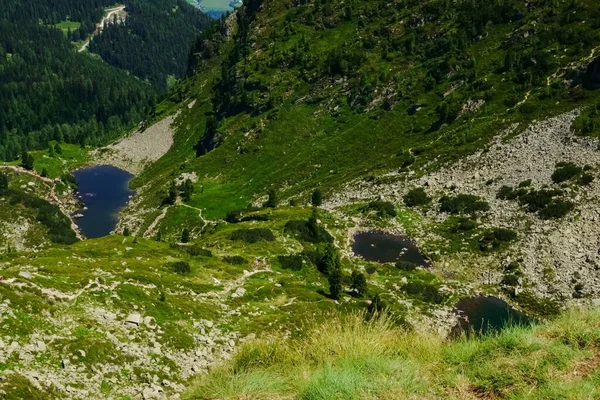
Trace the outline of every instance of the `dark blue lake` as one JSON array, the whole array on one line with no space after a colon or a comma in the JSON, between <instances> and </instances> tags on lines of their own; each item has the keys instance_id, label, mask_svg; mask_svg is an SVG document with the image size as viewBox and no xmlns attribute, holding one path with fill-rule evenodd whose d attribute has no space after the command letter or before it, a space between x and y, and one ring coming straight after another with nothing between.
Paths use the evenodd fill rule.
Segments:
<instances>
[{"instance_id":1,"label":"dark blue lake","mask_svg":"<svg viewBox=\"0 0 600 400\"><path fill-rule=\"evenodd\" d=\"M78 211L79 217L74 220L86 238L96 238L106 236L115 228L118 221L118 213L127 205L129 198L136 193L128 188L129 182L133 179L133 175L116 167L105 165L101 165L78 170L73 173L79 183L78 195L87 209Z\"/></svg>"},{"instance_id":2,"label":"dark blue lake","mask_svg":"<svg viewBox=\"0 0 600 400\"><path fill-rule=\"evenodd\" d=\"M456 327L460 331L464 331L468 335L484 334L501 330L505 327L513 325L525 325L530 324L534 321L529 317L521 312L513 308L503 300L490 296L476 296L459 301L455 306L455 310L459 317L460 324ZM460 333L455 331L454 333Z\"/></svg>"},{"instance_id":3,"label":"dark blue lake","mask_svg":"<svg viewBox=\"0 0 600 400\"><path fill-rule=\"evenodd\" d=\"M383 263L393 263L399 261L404 261L423 266L429 265L429 261L421 252L414 242L406 237L378 231L358 232L354 237L354 242L352 246L352 251L357 255L368 261L373 261Z\"/></svg>"}]
</instances>

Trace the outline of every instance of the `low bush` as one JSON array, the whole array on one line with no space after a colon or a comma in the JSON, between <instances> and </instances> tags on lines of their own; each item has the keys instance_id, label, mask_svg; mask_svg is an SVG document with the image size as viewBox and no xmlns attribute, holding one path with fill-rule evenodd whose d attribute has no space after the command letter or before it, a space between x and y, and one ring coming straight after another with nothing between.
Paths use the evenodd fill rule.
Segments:
<instances>
[{"instance_id":1,"label":"low bush","mask_svg":"<svg viewBox=\"0 0 600 400\"><path fill-rule=\"evenodd\" d=\"M539 211L538 215L545 220L553 219L557 219L561 218L565 216L572 210L573 210L575 205L572 202L560 199L555 199L550 202L546 207Z\"/></svg>"},{"instance_id":2,"label":"low bush","mask_svg":"<svg viewBox=\"0 0 600 400\"><path fill-rule=\"evenodd\" d=\"M427 194L423 188L415 188L410 191L404 196L403 200L405 205L409 207L414 207L429 204L432 200Z\"/></svg>"},{"instance_id":3,"label":"low bush","mask_svg":"<svg viewBox=\"0 0 600 400\"><path fill-rule=\"evenodd\" d=\"M497 198L503 200L513 200L517 198L517 193L512 187L504 185L498 191L496 195Z\"/></svg>"},{"instance_id":4,"label":"low bush","mask_svg":"<svg viewBox=\"0 0 600 400\"><path fill-rule=\"evenodd\" d=\"M313 225L309 222L301 220L292 220L287 222L284 228L284 232L295 235L300 240L311 243L329 243L333 242L333 237L328 233L326 229L319 225Z\"/></svg>"},{"instance_id":5,"label":"low bush","mask_svg":"<svg viewBox=\"0 0 600 400\"><path fill-rule=\"evenodd\" d=\"M460 194L453 197L445 196L440 199L440 211L452 214L470 214L481 211L484 212L489 210L489 204L478 196L472 195Z\"/></svg>"},{"instance_id":6,"label":"low bush","mask_svg":"<svg viewBox=\"0 0 600 400\"><path fill-rule=\"evenodd\" d=\"M565 163L558 163L555 170L552 175L551 178L554 183L561 183L572 179L580 175L583 171L583 169L575 164L570 162Z\"/></svg>"},{"instance_id":7,"label":"low bush","mask_svg":"<svg viewBox=\"0 0 600 400\"><path fill-rule=\"evenodd\" d=\"M191 272L191 268L189 263L184 261L180 261L172 263L171 262L171 267L175 273L182 274L187 274Z\"/></svg>"},{"instance_id":8,"label":"low bush","mask_svg":"<svg viewBox=\"0 0 600 400\"><path fill-rule=\"evenodd\" d=\"M440 304L445 300L445 296L441 294L436 286L432 284L419 281L409 282L403 286L407 294L418 297L423 301L431 303Z\"/></svg>"},{"instance_id":9,"label":"low bush","mask_svg":"<svg viewBox=\"0 0 600 400\"><path fill-rule=\"evenodd\" d=\"M259 242L260 241L266 241L270 242L275 241L275 237L273 233L270 229L264 228L255 228L253 229L240 229L233 232L230 236L231 240L239 241L243 241L250 244Z\"/></svg>"},{"instance_id":10,"label":"low bush","mask_svg":"<svg viewBox=\"0 0 600 400\"><path fill-rule=\"evenodd\" d=\"M288 256L278 256L278 260L282 268L282 269L286 269L294 271L299 271L302 269L304 260L301 255L290 255Z\"/></svg>"},{"instance_id":11,"label":"low bush","mask_svg":"<svg viewBox=\"0 0 600 400\"><path fill-rule=\"evenodd\" d=\"M227 256L223 257L223 261L229 264L234 265L243 265L248 263L248 261L244 258L238 255L233 255L235 256Z\"/></svg>"},{"instance_id":12,"label":"low bush","mask_svg":"<svg viewBox=\"0 0 600 400\"><path fill-rule=\"evenodd\" d=\"M395 267L402 271L411 272L417 269L417 264L411 262L405 261L400 261L396 262Z\"/></svg>"},{"instance_id":13,"label":"low bush","mask_svg":"<svg viewBox=\"0 0 600 400\"><path fill-rule=\"evenodd\" d=\"M594 177L591 174L585 173L580 177L579 184L584 186L588 186L589 185L594 181Z\"/></svg>"},{"instance_id":14,"label":"low bush","mask_svg":"<svg viewBox=\"0 0 600 400\"><path fill-rule=\"evenodd\" d=\"M500 248L504 244L516 240L518 236L516 232L512 230L504 228L497 228L490 231L486 232L479 242L480 250L485 251Z\"/></svg>"},{"instance_id":15,"label":"low bush","mask_svg":"<svg viewBox=\"0 0 600 400\"><path fill-rule=\"evenodd\" d=\"M213 255L211 251L203 248L197 245L193 245L191 246L182 246L182 250L183 249L188 253L193 256L212 257Z\"/></svg>"},{"instance_id":16,"label":"low bush","mask_svg":"<svg viewBox=\"0 0 600 400\"><path fill-rule=\"evenodd\" d=\"M397 213L394 206L391 202L378 200L379 201L372 201L366 206L362 208L362 212L365 213L372 211L376 211L378 215L383 218L390 217L396 217Z\"/></svg>"}]
</instances>

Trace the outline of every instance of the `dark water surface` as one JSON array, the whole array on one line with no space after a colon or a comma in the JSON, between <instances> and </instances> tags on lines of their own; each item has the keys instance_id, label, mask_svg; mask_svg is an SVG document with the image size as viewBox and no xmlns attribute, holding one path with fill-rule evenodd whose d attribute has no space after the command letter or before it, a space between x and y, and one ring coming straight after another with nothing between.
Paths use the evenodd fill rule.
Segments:
<instances>
[{"instance_id":1,"label":"dark water surface","mask_svg":"<svg viewBox=\"0 0 600 400\"><path fill-rule=\"evenodd\" d=\"M489 332L498 331L507 326L514 325L524 325L531 324L533 320L521 312L513 308L506 302L498 298L490 296L478 296L459 301L455 306L455 309L461 318L460 326L456 329L461 329L467 332L467 334L478 333L484 334Z\"/></svg>"},{"instance_id":2,"label":"dark water surface","mask_svg":"<svg viewBox=\"0 0 600 400\"><path fill-rule=\"evenodd\" d=\"M108 235L115 227L118 221L118 213L127 204L129 197L136 193L127 187L134 175L115 167L106 165L101 165L78 170L73 173L77 179L79 187L78 194L88 209L77 212L84 216L74 219L81 231L87 238L96 238Z\"/></svg>"},{"instance_id":3,"label":"dark water surface","mask_svg":"<svg viewBox=\"0 0 600 400\"><path fill-rule=\"evenodd\" d=\"M402 261L407 261L422 266L429 266L429 261L420 251L414 242L406 237L383 232L373 231L369 232L361 232L355 235L352 250L356 255L360 256L366 260L384 263Z\"/></svg>"}]
</instances>

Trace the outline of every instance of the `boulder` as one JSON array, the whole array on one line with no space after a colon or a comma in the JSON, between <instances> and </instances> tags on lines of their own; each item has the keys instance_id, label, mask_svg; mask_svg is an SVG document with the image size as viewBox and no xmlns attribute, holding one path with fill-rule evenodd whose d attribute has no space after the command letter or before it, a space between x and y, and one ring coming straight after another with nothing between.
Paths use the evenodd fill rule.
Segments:
<instances>
[{"instance_id":1,"label":"boulder","mask_svg":"<svg viewBox=\"0 0 600 400\"><path fill-rule=\"evenodd\" d=\"M130 325L139 326L141 322L141 315L138 313L132 313L126 318L125 322Z\"/></svg>"}]
</instances>

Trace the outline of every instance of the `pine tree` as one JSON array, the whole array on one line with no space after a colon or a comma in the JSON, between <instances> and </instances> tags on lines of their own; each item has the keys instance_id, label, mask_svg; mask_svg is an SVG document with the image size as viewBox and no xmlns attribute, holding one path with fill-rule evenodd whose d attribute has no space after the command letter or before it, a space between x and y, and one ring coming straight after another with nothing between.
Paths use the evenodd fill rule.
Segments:
<instances>
[{"instance_id":1,"label":"pine tree","mask_svg":"<svg viewBox=\"0 0 600 400\"><path fill-rule=\"evenodd\" d=\"M43 168L40 175L42 176L40 177L44 177L47 178L48 176L48 171L46 167L43 167Z\"/></svg>"},{"instance_id":2,"label":"pine tree","mask_svg":"<svg viewBox=\"0 0 600 400\"><path fill-rule=\"evenodd\" d=\"M8 191L8 186L9 182L8 177L5 173L1 173L0 171L0 196L6 194Z\"/></svg>"},{"instance_id":3,"label":"pine tree","mask_svg":"<svg viewBox=\"0 0 600 400\"><path fill-rule=\"evenodd\" d=\"M341 262L339 253L336 247L331 243L326 247L325 253L319 264L320 264L320 270L326 275L331 275L335 271L341 269Z\"/></svg>"},{"instance_id":4,"label":"pine tree","mask_svg":"<svg viewBox=\"0 0 600 400\"><path fill-rule=\"evenodd\" d=\"M189 202L194 191L194 187L193 182L189 179L187 179L182 185L181 187L182 197L184 201Z\"/></svg>"},{"instance_id":5,"label":"pine tree","mask_svg":"<svg viewBox=\"0 0 600 400\"><path fill-rule=\"evenodd\" d=\"M312 194L311 202L314 207L318 207L322 205L322 194L320 190L321 189L315 189Z\"/></svg>"},{"instance_id":6,"label":"pine tree","mask_svg":"<svg viewBox=\"0 0 600 400\"><path fill-rule=\"evenodd\" d=\"M34 166L34 157L30 154L28 152L24 151L22 155L22 160L21 165L24 169L29 170L33 170Z\"/></svg>"},{"instance_id":7,"label":"pine tree","mask_svg":"<svg viewBox=\"0 0 600 400\"><path fill-rule=\"evenodd\" d=\"M190 240L190 232L188 228L184 228L182 232L181 239L181 243L188 243Z\"/></svg>"},{"instance_id":8,"label":"pine tree","mask_svg":"<svg viewBox=\"0 0 600 400\"><path fill-rule=\"evenodd\" d=\"M273 208L277 207L278 200L276 191L273 189L269 189L268 192L268 198L265 204L264 205L265 208Z\"/></svg>"},{"instance_id":9,"label":"pine tree","mask_svg":"<svg viewBox=\"0 0 600 400\"><path fill-rule=\"evenodd\" d=\"M126 237L130 236L130 231L128 227L125 227L123 231L123 236L127 236Z\"/></svg>"},{"instance_id":10,"label":"pine tree","mask_svg":"<svg viewBox=\"0 0 600 400\"><path fill-rule=\"evenodd\" d=\"M54 147L55 153L59 155L62 155L63 153L62 148L59 143L56 143Z\"/></svg>"},{"instance_id":11,"label":"pine tree","mask_svg":"<svg viewBox=\"0 0 600 400\"><path fill-rule=\"evenodd\" d=\"M330 294L333 299L339 300L342 292L342 276L341 269L337 268L329 275L328 279Z\"/></svg>"},{"instance_id":12,"label":"pine tree","mask_svg":"<svg viewBox=\"0 0 600 400\"><path fill-rule=\"evenodd\" d=\"M353 271L351 278L351 289L356 292L359 297L363 297L366 294L367 290L367 282L365 276L361 273L357 271Z\"/></svg>"}]
</instances>

